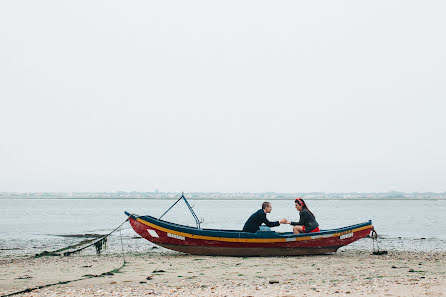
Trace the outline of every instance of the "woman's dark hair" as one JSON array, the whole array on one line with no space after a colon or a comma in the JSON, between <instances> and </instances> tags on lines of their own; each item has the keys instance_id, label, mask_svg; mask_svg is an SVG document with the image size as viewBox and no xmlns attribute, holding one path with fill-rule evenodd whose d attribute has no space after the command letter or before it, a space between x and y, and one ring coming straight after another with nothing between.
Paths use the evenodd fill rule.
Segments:
<instances>
[{"instance_id":1,"label":"woman's dark hair","mask_svg":"<svg viewBox=\"0 0 446 297\"><path fill-rule=\"evenodd\" d=\"M314 214L309 210L304 200L300 197L296 199L295 198L295 203L299 204L303 208L307 209L307 211L309 211L313 216L315 218Z\"/></svg>"}]
</instances>

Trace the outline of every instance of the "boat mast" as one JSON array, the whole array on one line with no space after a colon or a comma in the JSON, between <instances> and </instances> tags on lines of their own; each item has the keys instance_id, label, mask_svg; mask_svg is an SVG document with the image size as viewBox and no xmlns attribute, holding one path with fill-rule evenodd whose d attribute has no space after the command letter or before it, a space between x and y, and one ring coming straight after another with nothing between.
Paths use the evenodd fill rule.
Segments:
<instances>
[{"instance_id":1,"label":"boat mast","mask_svg":"<svg viewBox=\"0 0 446 297\"><path fill-rule=\"evenodd\" d=\"M193 208L192 208L184 195L184 192L182 192L182 196L171 206L170 206L168 210L167 210L160 216L158 220L162 220L160 219L167 213L182 199L184 200L186 204L193 216L196 222L197 228L197 229L201 229L200 223L201 223L197 216L193 210Z\"/></svg>"}]
</instances>

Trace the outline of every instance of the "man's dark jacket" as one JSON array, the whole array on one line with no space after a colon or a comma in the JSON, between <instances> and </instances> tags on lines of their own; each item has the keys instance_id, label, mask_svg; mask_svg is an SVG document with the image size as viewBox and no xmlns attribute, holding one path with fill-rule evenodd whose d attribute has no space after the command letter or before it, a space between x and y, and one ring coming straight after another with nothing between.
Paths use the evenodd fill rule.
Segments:
<instances>
[{"instance_id":1,"label":"man's dark jacket","mask_svg":"<svg viewBox=\"0 0 446 297\"><path fill-rule=\"evenodd\" d=\"M259 226L263 223L269 227L273 227L278 226L281 224L277 221L273 222L268 221L266 217L266 214L263 209L260 209L249 217L249 218L246 222L243 228L243 232L249 232L253 233L257 232L258 229L259 231Z\"/></svg>"}]
</instances>

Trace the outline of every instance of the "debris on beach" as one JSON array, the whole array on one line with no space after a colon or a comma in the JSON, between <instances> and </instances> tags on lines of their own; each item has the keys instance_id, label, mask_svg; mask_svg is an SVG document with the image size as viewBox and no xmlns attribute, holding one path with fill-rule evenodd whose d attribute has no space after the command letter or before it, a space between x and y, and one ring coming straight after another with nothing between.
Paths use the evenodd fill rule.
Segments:
<instances>
[{"instance_id":1,"label":"debris on beach","mask_svg":"<svg viewBox=\"0 0 446 297\"><path fill-rule=\"evenodd\" d=\"M34 277L27 275L23 275L25 276L21 276L15 279L30 279Z\"/></svg>"}]
</instances>

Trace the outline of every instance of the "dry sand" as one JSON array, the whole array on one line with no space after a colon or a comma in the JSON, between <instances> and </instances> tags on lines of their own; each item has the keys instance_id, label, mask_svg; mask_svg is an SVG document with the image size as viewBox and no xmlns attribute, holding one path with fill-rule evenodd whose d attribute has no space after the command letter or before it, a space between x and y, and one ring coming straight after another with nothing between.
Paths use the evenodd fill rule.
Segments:
<instances>
[{"instance_id":1,"label":"dry sand","mask_svg":"<svg viewBox=\"0 0 446 297\"><path fill-rule=\"evenodd\" d=\"M93 278L82 277L88 274L97 275L114 269L122 265L122 258L117 255L57 257L47 257L35 259L0 259L0 294L4 295L13 292L50 283L85 278L82 280L53 286L26 293L18 296L192 296L358 296L446 296L446 253L406 252L391 252L387 255L376 256L364 251L346 250L331 255L315 256L247 258L194 256L175 253L149 253L134 255L126 255L126 264L119 273Z\"/></svg>"}]
</instances>

